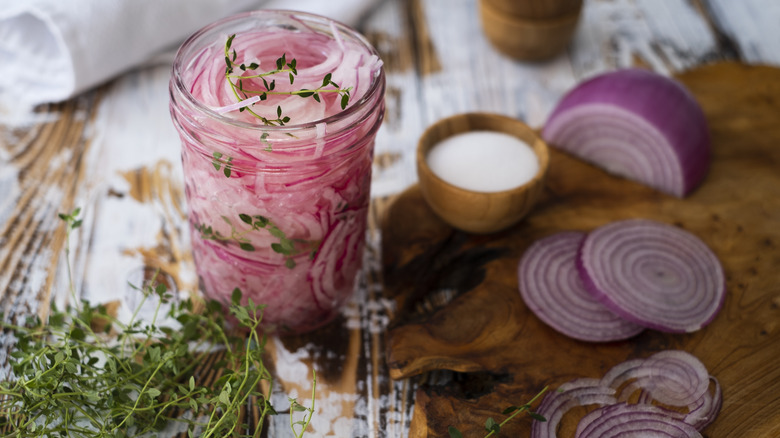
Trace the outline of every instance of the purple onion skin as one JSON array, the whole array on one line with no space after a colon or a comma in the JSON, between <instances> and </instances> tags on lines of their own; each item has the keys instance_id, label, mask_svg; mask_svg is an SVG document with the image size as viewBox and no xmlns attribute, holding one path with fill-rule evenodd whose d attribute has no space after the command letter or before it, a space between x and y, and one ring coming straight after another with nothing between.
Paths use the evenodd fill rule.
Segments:
<instances>
[{"instance_id":1,"label":"purple onion skin","mask_svg":"<svg viewBox=\"0 0 780 438\"><path fill-rule=\"evenodd\" d=\"M560 115L571 109L591 104L609 105L633 114L645 120L659 131L674 150L683 171L682 195L686 196L701 183L708 171L711 158L711 145L709 129L703 110L690 92L681 84L675 80L647 70L633 68L604 73L581 83L563 97L549 117L542 134L543 138L551 144L555 144L554 120Z\"/></svg>"}]
</instances>

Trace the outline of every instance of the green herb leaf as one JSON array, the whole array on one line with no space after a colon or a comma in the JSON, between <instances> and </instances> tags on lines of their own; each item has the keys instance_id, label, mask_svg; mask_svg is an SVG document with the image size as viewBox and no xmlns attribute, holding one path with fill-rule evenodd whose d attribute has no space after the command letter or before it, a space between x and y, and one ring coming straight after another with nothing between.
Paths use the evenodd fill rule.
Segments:
<instances>
[{"instance_id":1,"label":"green herb leaf","mask_svg":"<svg viewBox=\"0 0 780 438\"><path fill-rule=\"evenodd\" d=\"M512 406L511 406L502 411L503 416L504 415L508 415L516 411L517 410L524 409L524 407Z\"/></svg>"},{"instance_id":2,"label":"green herb leaf","mask_svg":"<svg viewBox=\"0 0 780 438\"><path fill-rule=\"evenodd\" d=\"M241 300L242 295L242 291L238 288L234 288L231 295L231 303L235 305L239 305Z\"/></svg>"},{"instance_id":3,"label":"green herb leaf","mask_svg":"<svg viewBox=\"0 0 780 438\"><path fill-rule=\"evenodd\" d=\"M485 424L485 428L488 432L499 433L501 428L501 426L491 417L490 417L486 420Z\"/></svg>"}]
</instances>

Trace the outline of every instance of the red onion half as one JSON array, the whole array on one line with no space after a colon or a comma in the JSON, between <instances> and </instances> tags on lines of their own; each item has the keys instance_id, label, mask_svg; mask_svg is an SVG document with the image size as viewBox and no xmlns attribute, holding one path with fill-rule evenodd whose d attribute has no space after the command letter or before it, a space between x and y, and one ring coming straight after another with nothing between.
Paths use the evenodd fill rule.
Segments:
<instances>
[{"instance_id":1,"label":"red onion half","mask_svg":"<svg viewBox=\"0 0 780 438\"><path fill-rule=\"evenodd\" d=\"M571 231L558 233L536 241L526 250L519 263L518 274L520 293L529 309L544 322L559 332L575 339L593 342L605 342L630 338L644 330L642 326L630 322L615 314L594 298L585 289L576 266L577 252L586 235L584 232Z\"/></svg>"},{"instance_id":2,"label":"red onion half","mask_svg":"<svg viewBox=\"0 0 780 438\"><path fill-rule=\"evenodd\" d=\"M711 151L709 131L703 111L692 95L679 83L667 77L643 69L626 69L602 74L581 83L562 98L547 120L542 135L547 142L619 176L625 177L678 197L686 196L703 180L709 167Z\"/></svg>"},{"instance_id":3,"label":"red onion half","mask_svg":"<svg viewBox=\"0 0 780 438\"><path fill-rule=\"evenodd\" d=\"M611 310L626 319L643 326L661 331L682 333L695 331L712 321L723 305L726 290L725 277L721 264L715 255L698 237L677 227L645 219L631 219L609 223L590 232L582 243L577 262L581 278L587 291Z\"/></svg>"}]
</instances>

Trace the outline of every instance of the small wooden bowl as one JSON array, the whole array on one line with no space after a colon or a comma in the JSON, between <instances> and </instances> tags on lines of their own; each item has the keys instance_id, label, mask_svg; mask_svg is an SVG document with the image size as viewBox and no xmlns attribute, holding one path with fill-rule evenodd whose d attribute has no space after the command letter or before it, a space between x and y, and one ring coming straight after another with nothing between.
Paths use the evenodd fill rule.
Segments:
<instances>
[{"instance_id":1,"label":"small wooden bowl","mask_svg":"<svg viewBox=\"0 0 780 438\"><path fill-rule=\"evenodd\" d=\"M570 14L548 19L534 19L522 18L508 14L494 7L487 0L481 0L480 5L480 14L483 31L493 46L501 52L515 59L532 61L548 59L562 52L570 41L576 29L580 15L580 10Z\"/></svg>"},{"instance_id":2,"label":"small wooden bowl","mask_svg":"<svg viewBox=\"0 0 780 438\"><path fill-rule=\"evenodd\" d=\"M519 120L495 114L481 113L468 113L456 115L439 121L425 130L418 143L417 154L417 170L420 188L423 196L433 211L443 220L454 227L471 233L482 234L503 230L519 222L531 209L539 198L543 190L549 163L549 154L547 144L529 127ZM455 186L438 177L428 166L427 155L431 148L445 138L469 131L493 131L505 133L515 136L531 146L539 162L539 171L529 182L521 186L508 190L493 192L477 192Z\"/></svg>"},{"instance_id":3,"label":"small wooden bowl","mask_svg":"<svg viewBox=\"0 0 780 438\"><path fill-rule=\"evenodd\" d=\"M481 0L493 9L517 18L533 20L543 20L579 14L584 0Z\"/></svg>"}]
</instances>

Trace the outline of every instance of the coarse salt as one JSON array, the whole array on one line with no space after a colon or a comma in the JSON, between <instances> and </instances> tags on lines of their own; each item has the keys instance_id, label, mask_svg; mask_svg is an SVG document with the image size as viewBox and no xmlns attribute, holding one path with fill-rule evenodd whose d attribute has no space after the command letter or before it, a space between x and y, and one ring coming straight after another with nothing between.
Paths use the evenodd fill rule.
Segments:
<instances>
[{"instance_id":1,"label":"coarse salt","mask_svg":"<svg viewBox=\"0 0 780 438\"><path fill-rule=\"evenodd\" d=\"M427 156L428 167L441 179L457 187L478 192L496 192L516 188L530 181L539 172L539 162L532 148L522 140L507 133L492 131L471 131L446 138L432 147Z\"/></svg>"}]
</instances>

